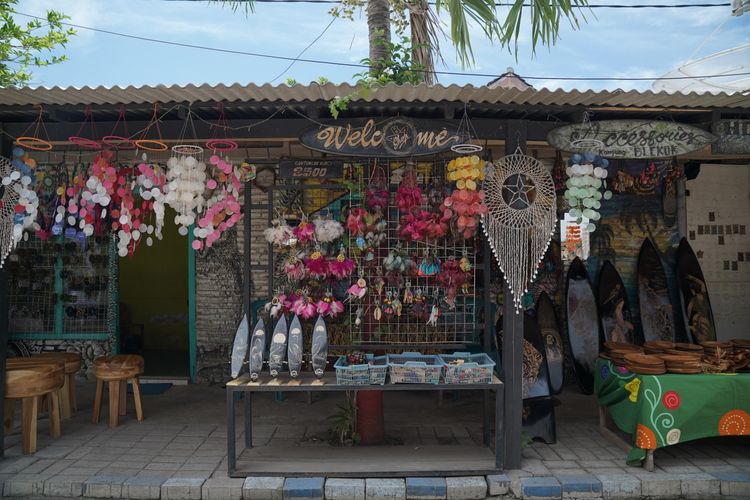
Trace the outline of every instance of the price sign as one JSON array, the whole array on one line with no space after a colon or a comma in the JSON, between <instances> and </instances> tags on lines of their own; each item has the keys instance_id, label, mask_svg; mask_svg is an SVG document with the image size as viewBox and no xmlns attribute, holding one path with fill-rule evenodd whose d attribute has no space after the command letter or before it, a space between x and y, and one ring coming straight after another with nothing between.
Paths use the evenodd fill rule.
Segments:
<instances>
[{"instance_id":1,"label":"price sign","mask_svg":"<svg viewBox=\"0 0 750 500\"><path fill-rule=\"evenodd\" d=\"M322 179L341 178L343 175L343 162L334 160L299 159L301 160L281 160L279 163L279 177L285 179L302 179L306 178L315 179L315 178Z\"/></svg>"}]
</instances>

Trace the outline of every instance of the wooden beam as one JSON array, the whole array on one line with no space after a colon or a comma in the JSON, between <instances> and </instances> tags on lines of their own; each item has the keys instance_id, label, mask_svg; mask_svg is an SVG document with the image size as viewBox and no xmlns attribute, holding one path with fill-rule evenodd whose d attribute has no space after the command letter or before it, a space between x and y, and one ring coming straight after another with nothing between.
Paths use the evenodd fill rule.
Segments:
<instances>
[{"instance_id":1,"label":"wooden beam","mask_svg":"<svg viewBox=\"0 0 750 500\"><path fill-rule=\"evenodd\" d=\"M504 459L503 464L505 469L519 469L521 464L521 442L523 401L522 396L523 333L524 327L522 314L517 314L514 306L510 289L505 282L504 289L502 366L505 395L504 416ZM518 147L525 153L527 146L527 122L520 120L510 120L506 122L505 133L506 142L505 147L506 154L513 154Z\"/></svg>"},{"instance_id":2,"label":"wooden beam","mask_svg":"<svg viewBox=\"0 0 750 500\"><path fill-rule=\"evenodd\" d=\"M7 352L9 312L8 291L8 277L5 269L0 269L0 401L4 401L5 389L5 368ZM9 138L6 134L2 134L2 139L0 139L0 153L5 157L12 157L12 151L13 145ZM0 425L0 458L4 457L5 443L5 431L4 426ZM0 403L0 422L4 422L5 416L5 405Z\"/></svg>"}]
</instances>

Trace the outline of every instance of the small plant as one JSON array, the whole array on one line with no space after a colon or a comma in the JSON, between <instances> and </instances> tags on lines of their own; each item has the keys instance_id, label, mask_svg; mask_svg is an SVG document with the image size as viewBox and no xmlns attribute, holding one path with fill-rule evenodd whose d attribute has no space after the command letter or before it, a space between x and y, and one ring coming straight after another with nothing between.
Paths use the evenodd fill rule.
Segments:
<instances>
[{"instance_id":1,"label":"small plant","mask_svg":"<svg viewBox=\"0 0 750 500\"><path fill-rule=\"evenodd\" d=\"M345 394L345 403L337 405L338 411L329 418L332 422L331 435L335 444L342 445L355 445L359 443L360 439L359 435L356 431L357 408L354 393L347 391Z\"/></svg>"},{"instance_id":2,"label":"small plant","mask_svg":"<svg viewBox=\"0 0 750 500\"><path fill-rule=\"evenodd\" d=\"M293 78L287 78L285 82L288 86L292 86L297 85L298 82Z\"/></svg>"}]
</instances>

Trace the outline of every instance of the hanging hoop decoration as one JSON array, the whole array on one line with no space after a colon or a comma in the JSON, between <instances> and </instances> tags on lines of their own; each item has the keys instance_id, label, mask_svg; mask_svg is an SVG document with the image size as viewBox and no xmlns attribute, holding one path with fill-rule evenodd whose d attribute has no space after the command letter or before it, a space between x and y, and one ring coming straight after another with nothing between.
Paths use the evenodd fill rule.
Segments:
<instances>
[{"instance_id":1,"label":"hanging hoop decoration","mask_svg":"<svg viewBox=\"0 0 750 500\"><path fill-rule=\"evenodd\" d=\"M171 148L173 152L180 155L193 156L201 154L205 150L201 147L196 145L183 144L179 144L181 145L176 145Z\"/></svg>"},{"instance_id":2,"label":"hanging hoop decoration","mask_svg":"<svg viewBox=\"0 0 750 500\"><path fill-rule=\"evenodd\" d=\"M460 136L468 137L469 139L477 137L475 130L469 119L467 106L465 103L464 108L464 112L458 128L458 132ZM483 147L479 145L470 143L456 144L450 147L451 151L459 154L466 155L475 154L483 151Z\"/></svg>"},{"instance_id":3,"label":"hanging hoop decoration","mask_svg":"<svg viewBox=\"0 0 750 500\"><path fill-rule=\"evenodd\" d=\"M556 199L553 178L541 162L518 149L511 155L502 157L488 171L484 186L486 192L485 201L489 212L482 216L483 230L511 292L517 315L522 308L522 298L529 284L536 276L539 263L543 258L556 226Z\"/></svg>"},{"instance_id":4,"label":"hanging hoop decoration","mask_svg":"<svg viewBox=\"0 0 750 500\"><path fill-rule=\"evenodd\" d=\"M169 148L167 144L162 141L162 138L159 123L159 118L157 114L158 108L158 103L154 103L153 113L151 118L141 135L140 139L134 141L137 148L152 152L160 152L167 151ZM158 139L145 139L150 129L155 126Z\"/></svg>"},{"instance_id":5,"label":"hanging hoop decoration","mask_svg":"<svg viewBox=\"0 0 750 500\"><path fill-rule=\"evenodd\" d=\"M90 105L86 105L84 113L84 120L75 135L68 137L68 141L82 148L92 150L98 150L102 149L102 145L94 139L96 135L95 127L93 117L93 113ZM88 122L91 129L91 138L85 137L81 135Z\"/></svg>"},{"instance_id":6,"label":"hanging hoop decoration","mask_svg":"<svg viewBox=\"0 0 750 500\"><path fill-rule=\"evenodd\" d=\"M15 143L16 145L25 149L37 151L50 151L53 147L52 143L49 140L49 135L43 120L43 107L38 104L38 114L36 120L29 125L22 135L15 139ZM34 128L33 135L27 135L33 126ZM44 133L46 139L41 138L39 134L40 132Z\"/></svg>"},{"instance_id":7,"label":"hanging hoop decoration","mask_svg":"<svg viewBox=\"0 0 750 500\"><path fill-rule=\"evenodd\" d=\"M103 137L102 139L102 143L116 150L131 150L136 149L136 145L134 141L128 137L130 136L128 129L125 116L125 105L121 103L118 118L110 134ZM123 136L116 134L119 123L122 123L124 134Z\"/></svg>"},{"instance_id":8,"label":"hanging hoop decoration","mask_svg":"<svg viewBox=\"0 0 750 500\"><path fill-rule=\"evenodd\" d=\"M219 111L219 115L215 124L210 127L215 128L212 135L212 138L205 143L205 147L215 153L219 153L232 151L238 148L238 144L228 136L229 127L225 116L224 105L223 101L218 103ZM219 136L219 131L223 130L223 138Z\"/></svg>"}]
</instances>

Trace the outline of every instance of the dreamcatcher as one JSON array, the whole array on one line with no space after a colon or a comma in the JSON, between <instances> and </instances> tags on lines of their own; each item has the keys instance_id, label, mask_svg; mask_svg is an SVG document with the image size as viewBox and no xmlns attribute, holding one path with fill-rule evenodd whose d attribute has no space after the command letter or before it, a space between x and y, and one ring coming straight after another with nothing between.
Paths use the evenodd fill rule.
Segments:
<instances>
[{"instance_id":1,"label":"dreamcatcher","mask_svg":"<svg viewBox=\"0 0 750 500\"><path fill-rule=\"evenodd\" d=\"M550 174L541 162L517 149L513 154L500 158L494 165L489 167L484 186L486 194L485 201L489 213L482 215L483 229L511 292L517 314L522 308L522 299L528 285L536 275L539 263L543 257L555 229L556 221L556 200L553 180Z\"/></svg>"},{"instance_id":2,"label":"dreamcatcher","mask_svg":"<svg viewBox=\"0 0 750 500\"><path fill-rule=\"evenodd\" d=\"M10 183L3 182L2 188L3 193L0 199L0 268L2 267L8 255L15 246L18 240L14 232L20 231L13 228L16 226L15 218L16 214L16 207L20 198L18 190L14 189ZM11 179L11 175L14 171L13 167L10 161L4 157L0 157L0 177Z\"/></svg>"}]
</instances>

